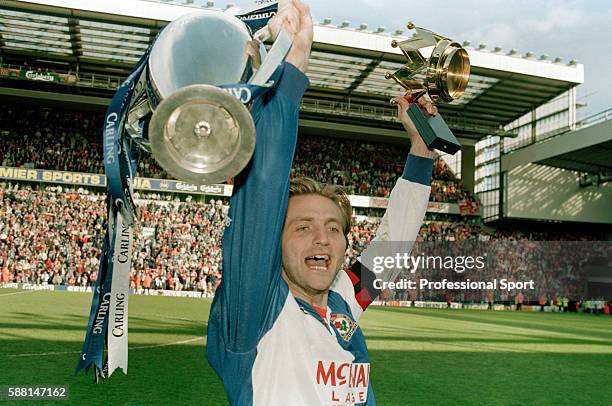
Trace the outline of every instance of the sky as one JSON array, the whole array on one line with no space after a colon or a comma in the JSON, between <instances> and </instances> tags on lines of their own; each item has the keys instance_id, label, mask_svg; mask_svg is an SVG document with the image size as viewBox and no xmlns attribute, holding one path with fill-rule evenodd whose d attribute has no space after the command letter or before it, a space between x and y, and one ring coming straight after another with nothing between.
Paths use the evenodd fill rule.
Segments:
<instances>
[{"instance_id":1,"label":"sky","mask_svg":"<svg viewBox=\"0 0 612 406\"><path fill-rule=\"evenodd\" d=\"M537 58L544 53L551 59L562 56L564 64L574 59L585 67L585 83L579 86L577 92L578 103L587 105L577 111L579 119L612 108L612 0L429 0L422 1L406 0L304 0L309 5L314 19L320 22L325 18L331 18L334 25L339 25L345 20L350 21L352 28L366 22L371 30L383 25L388 33L404 28L408 21L460 42L468 40L474 48L484 42L489 50L499 46L504 54L514 47L522 55L529 51ZM217 0L214 5L223 7L230 2ZM230 3L241 5L247 2L235 0Z\"/></svg>"}]
</instances>

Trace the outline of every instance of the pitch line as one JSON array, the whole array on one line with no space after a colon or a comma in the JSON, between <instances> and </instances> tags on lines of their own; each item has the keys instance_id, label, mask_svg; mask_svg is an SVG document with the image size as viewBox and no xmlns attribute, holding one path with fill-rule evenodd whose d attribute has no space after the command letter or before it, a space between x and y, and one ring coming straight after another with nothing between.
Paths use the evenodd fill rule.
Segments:
<instances>
[{"instance_id":1,"label":"pitch line","mask_svg":"<svg viewBox=\"0 0 612 406\"><path fill-rule=\"evenodd\" d=\"M203 320L195 320L182 317L170 316L164 314L134 313L129 313L129 316L133 316L145 318L149 317L159 317L164 319L186 321L196 323L201 323L203 324L207 321Z\"/></svg>"},{"instance_id":2,"label":"pitch line","mask_svg":"<svg viewBox=\"0 0 612 406\"><path fill-rule=\"evenodd\" d=\"M170 346L177 345L185 344L203 339L205 337L203 336L199 337L197 337L185 340L169 343L160 344L143 346L131 347L128 349L144 349L157 348Z\"/></svg>"},{"instance_id":3,"label":"pitch line","mask_svg":"<svg viewBox=\"0 0 612 406\"><path fill-rule=\"evenodd\" d=\"M204 336L168 343L140 346L130 347L127 349L131 350L148 349L165 347L185 344L203 339ZM60 355L75 354L80 354L82 351L66 351L64 352L57 352L35 353L11 354L6 355L6 357L13 358L21 357L44 356Z\"/></svg>"},{"instance_id":4,"label":"pitch line","mask_svg":"<svg viewBox=\"0 0 612 406\"><path fill-rule=\"evenodd\" d=\"M22 294L35 292L38 290L27 290L23 291L10 293L4 293L0 294L0 297L4 296L8 296L13 295Z\"/></svg>"}]
</instances>

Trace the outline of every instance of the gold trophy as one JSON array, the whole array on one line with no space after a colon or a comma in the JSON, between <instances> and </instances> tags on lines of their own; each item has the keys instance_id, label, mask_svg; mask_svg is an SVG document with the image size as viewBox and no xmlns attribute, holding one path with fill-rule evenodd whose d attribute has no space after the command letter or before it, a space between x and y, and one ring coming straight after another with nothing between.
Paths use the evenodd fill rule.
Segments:
<instances>
[{"instance_id":1,"label":"gold trophy","mask_svg":"<svg viewBox=\"0 0 612 406\"><path fill-rule=\"evenodd\" d=\"M463 95L468 83L470 70L470 64L467 51L451 39L443 37L433 32L416 26L411 22L406 26L410 30L414 29L416 33L412 38L399 42L393 40L391 46L395 48L399 47L408 60L406 64L394 73L385 74L386 79L393 79L407 90L406 95L415 100L427 93L433 103L449 103ZM416 103L411 103L408 113L429 149L435 148L453 155L461 148L460 144L439 114L433 117L426 116L420 109ZM434 47L430 57L426 59L419 50L430 47Z\"/></svg>"}]
</instances>

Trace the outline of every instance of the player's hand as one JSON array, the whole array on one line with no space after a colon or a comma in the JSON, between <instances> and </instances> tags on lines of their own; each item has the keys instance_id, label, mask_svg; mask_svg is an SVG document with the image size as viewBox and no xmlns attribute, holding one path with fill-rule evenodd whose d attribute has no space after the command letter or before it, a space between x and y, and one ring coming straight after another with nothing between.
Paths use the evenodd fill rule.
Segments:
<instances>
[{"instance_id":1,"label":"player's hand","mask_svg":"<svg viewBox=\"0 0 612 406\"><path fill-rule=\"evenodd\" d=\"M400 96L392 99L396 103L398 111L397 116L404 128L411 142L411 146L410 153L414 155L432 158L434 155L433 151L429 150L407 112L413 99L409 96ZM425 94L419 98L416 102L424 114L432 117L439 113L438 112L437 108Z\"/></svg>"},{"instance_id":2,"label":"player's hand","mask_svg":"<svg viewBox=\"0 0 612 406\"><path fill-rule=\"evenodd\" d=\"M280 0L277 14L269 21L268 26L274 40L282 28L286 29L289 34L293 36L293 44L287 56L286 61L292 64L301 71L305 72L308 64L313 38L313 24L310 12L309 7L300 0Z\"/></svg>"}]
</instances>

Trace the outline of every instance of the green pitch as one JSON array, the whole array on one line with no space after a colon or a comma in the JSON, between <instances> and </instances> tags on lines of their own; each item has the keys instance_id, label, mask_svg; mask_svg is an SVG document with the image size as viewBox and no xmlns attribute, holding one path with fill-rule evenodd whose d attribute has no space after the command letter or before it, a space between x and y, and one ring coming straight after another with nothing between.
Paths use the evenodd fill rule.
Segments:
<instances>
[{"instance_id":1,"label":"green pitch","mask_svg":"<svg viewBox=\"0 0 612 406\"><path fill-rule=\"evenodd\" d=\"M371 378L379 405L463 404L486 405L560 404L603 405L612 403L612 317L577 314L562 314L375 308L366 312L361 324L368 340L372 363ZM227 404L221 383L206 361L204 352L206 323L211 301L198 299L131 296L129 306L129 375L125 376L119 371L99 385L92 384L92 374L72 376L84 336L91 295L59 292L35 292L0 289L0 385L70 385L70 401L79 404L193 404L216 405Z\"/></svg>"}]
</instances>

